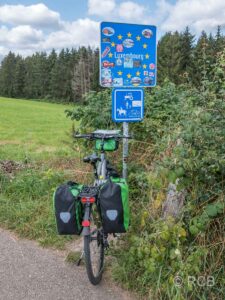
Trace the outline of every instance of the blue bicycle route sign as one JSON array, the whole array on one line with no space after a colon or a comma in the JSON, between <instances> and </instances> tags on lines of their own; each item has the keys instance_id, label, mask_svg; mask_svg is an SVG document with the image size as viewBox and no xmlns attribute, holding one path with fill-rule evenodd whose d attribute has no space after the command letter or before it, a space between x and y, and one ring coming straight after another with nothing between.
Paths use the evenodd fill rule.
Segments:
<instances>
[{"instance_id":1,"label":"blue bicycle route sign","mask_svg":"<svg viewBox=\"0 0 225 300\"><path fill-rule=\"evenodd\" d=\"M144 90L140 88L125 89L121 88L115 88L112 92L112 118L114 122L138 122L142 120L144 116Z\"/></svg>"},{"instance_id":2,"label":"blue bicycle route sign","mask_svg":"<svg viewBox=\"0 0 225 300\"><path fill-rule=\"evenodd\" d=\"M102 22L100 27L101 29L100 39L101 37L100 50L100 85L104 87L152 87L156 85L156 27L151 25L138 25L121 23L107 22Z\"/></svg>"}]
</instances>

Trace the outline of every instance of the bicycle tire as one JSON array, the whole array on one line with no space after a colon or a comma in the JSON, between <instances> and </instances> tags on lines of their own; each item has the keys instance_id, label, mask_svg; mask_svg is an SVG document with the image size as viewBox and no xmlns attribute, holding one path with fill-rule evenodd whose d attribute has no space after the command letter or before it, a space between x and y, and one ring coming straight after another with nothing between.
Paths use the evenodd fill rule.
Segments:
<instances>
[{"instance_id":1,"label":"bicycle tire","mask_svg":"<svg viewBox=\"0 0 225 300\"><path fill-rule=\"evenodd\" d=\"M90 282L94 285L95 285L99 284L102 278L103 269L104 263L104 246L102 241L100 241L99 247L99 265L97 274L94 273L93 268L93 259L94 259L91 254L91 251L90 246L93 242L97 244L99 242L97 239L96 242L92 240L91 239L91 235L87 235L89 236L84 236L84 248L85 262L87 274Z\"/></svg>"}]
</instances>

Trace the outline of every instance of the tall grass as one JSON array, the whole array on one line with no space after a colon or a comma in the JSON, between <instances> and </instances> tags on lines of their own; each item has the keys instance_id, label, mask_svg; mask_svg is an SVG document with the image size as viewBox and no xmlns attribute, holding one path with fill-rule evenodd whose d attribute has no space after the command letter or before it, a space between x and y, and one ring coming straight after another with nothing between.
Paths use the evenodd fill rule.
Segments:
<instances>
[{"instance_id":1,"label":"tall grass","mask_svg":"<svg viewBox=\"0 0 225 300\"><path fill-rule=\"evenodd\" d=\"M30 239L38 240L42 246L53 246L59 248L63 248L68 238L58 236L56 228L53 206L53 193L56 187L67 179L63 173L50 170L39 170L30 168L19 172L12 178L1 173L0 174L0 226L13 230L21 236Z\"/></svg>"}]
</instances>

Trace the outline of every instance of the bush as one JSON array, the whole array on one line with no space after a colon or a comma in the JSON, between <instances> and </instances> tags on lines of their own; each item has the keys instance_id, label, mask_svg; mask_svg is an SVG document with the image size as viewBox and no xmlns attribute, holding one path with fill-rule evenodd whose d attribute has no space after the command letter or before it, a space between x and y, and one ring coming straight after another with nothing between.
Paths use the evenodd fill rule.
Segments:
<instances>
[{"instance_id":1,"label":"bush","mask_svg":"<svg viewBox=\"0 0 225 300\"><path fill-rule=\"evenodd\" d=\"M224 79L225 52L220 55L214 68L214 82L203 81L200 91L189 85L176 86L167 81L160 87L155 88L145 96L145 117L143 122L132 124L130 127L137 139L131 143L129 177L131 205L131 226L128 234L124 236L120 246L113 250L118 262L114 270L114 278L129 287L153 299L223 299L224 271L223 265L224 249L224 203L225 191L224 187L225 165L225 107L224 98L225 94ZM86 105L68 114L73 118L81 120L82 131L105 127L113 128L109 106L110 97L108 91L88 95ZM181 219L177 223L173 220L161 220L161 207L166 196L168 184L179 178L179 189L187 189L187 195ZM216 283L212 286L192 284L187 280L191 276L195 278L213 276ZM176 285L177 275L182 281L182 286Z\"/></svg>"}]
</instances>

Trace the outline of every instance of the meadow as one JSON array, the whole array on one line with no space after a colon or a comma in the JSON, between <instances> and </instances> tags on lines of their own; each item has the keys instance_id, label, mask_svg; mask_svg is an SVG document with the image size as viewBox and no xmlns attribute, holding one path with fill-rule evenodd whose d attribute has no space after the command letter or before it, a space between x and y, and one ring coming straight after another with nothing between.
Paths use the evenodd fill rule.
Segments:
<instances>
[{"instance_id":1,"label":"meadow","mask_svg":"<svg viewBox=\"0 0 225 300\"><path fill-rule=\"evenodd\" d=\"M0 97L0 159L22 160L26 158L34 158L38 159L45 158L49 158L49 156L67 153L72 153L68 144L71 140L70 134L71 136L72 127L74 124L70 119L66 118L65 111L69 106L65 105L34 101L5 98Z\"/></svg>"},{"instance_id":2,"label":"meadow","mask_svg":"<svg viewBox=\"0 0 225 300\"><path fill-rule=\"evenodd\" d=\"M67 180L73 180L79 168L82 168L76 153L72 147L72 139L71 137L72 129L76 124L66 117L65 110L70 106L66 105L47 103L38 101L34 101L4 98L0 97L0 226L14 231L19 235L26 238L38 240L43 246L51 246L62 249L69 238L61 237L57 235L54 217L52 197L56 187Z\"/></svg>"}]
</instances>

